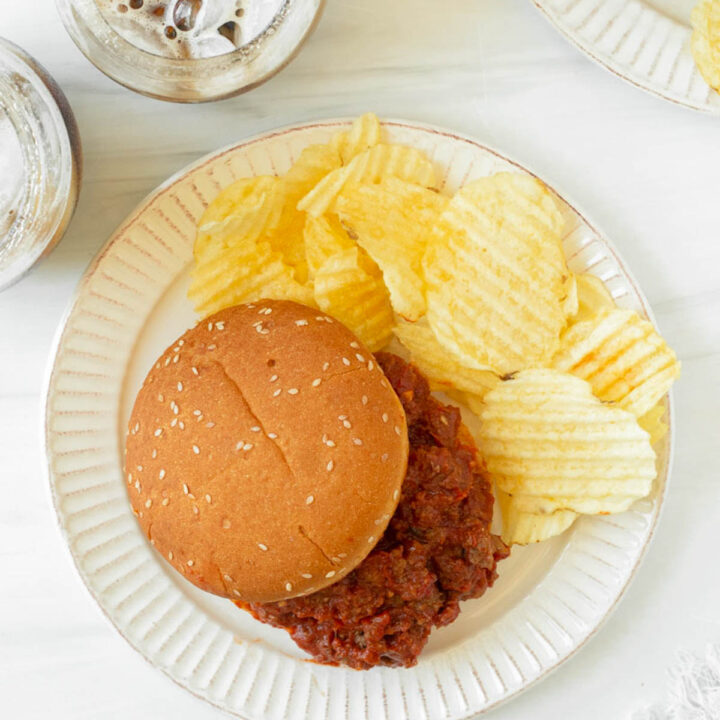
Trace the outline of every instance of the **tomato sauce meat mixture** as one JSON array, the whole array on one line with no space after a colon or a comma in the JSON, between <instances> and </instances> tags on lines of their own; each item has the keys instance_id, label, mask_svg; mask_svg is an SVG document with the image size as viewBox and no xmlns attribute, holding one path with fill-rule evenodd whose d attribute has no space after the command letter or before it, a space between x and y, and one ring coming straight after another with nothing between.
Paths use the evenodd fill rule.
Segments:
<instances>
[{"instance_id":1,"label":"tomato sauce meat mixture","mask_svg":"<svg viewBox=\"0 0 720 720\"><path fill-rule=\"evenodd\" d=\"M458 618L460 601L480 597L497 577L496 564L510 553L499 537L489 533L494 503L489 482L483 474L474 443L461 422L459 409L442 404L431 396L427 381L414 366L389 353L378 353L377 358L402 403L407 416L410 443L409 464L398 507L382 539L359 566L340 581L314 594L274 603L240 604L263 622L287 629L297 645L321 663L367 669L378 665L409 667L415 665L433 627L445 626Z\"/></svg>"}]
</instances>

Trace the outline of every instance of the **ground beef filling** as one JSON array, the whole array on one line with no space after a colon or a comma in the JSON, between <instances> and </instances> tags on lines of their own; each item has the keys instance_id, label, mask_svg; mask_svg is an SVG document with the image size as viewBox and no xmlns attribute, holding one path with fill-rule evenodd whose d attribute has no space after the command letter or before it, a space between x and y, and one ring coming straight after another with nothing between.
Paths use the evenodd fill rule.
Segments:
<instances>
[{"instance_id":1,"label":"ground beef filling","mask_svg":"<svg viewBox=\"0 0 720 720\"><path fill-rule=\"evenodd\" d=\"M450 624L458 617L460 600L480 597L496 578L496 562L508 555L508 548L489 530L494 506L490 486L481 469L473 442L461 424L459 409L442 404L431 396L427 382L417 369L393 354L379 353L378 360L401 401L407 415L410 443L409 464L399 504L384 535L366 559L351 573L338 582L314 594L285 601L244 605L258 620L287 629L297 645L322 663L366 669L379 665L409 667L415 665L433 627Z\"/></svg>"}]
</instances>

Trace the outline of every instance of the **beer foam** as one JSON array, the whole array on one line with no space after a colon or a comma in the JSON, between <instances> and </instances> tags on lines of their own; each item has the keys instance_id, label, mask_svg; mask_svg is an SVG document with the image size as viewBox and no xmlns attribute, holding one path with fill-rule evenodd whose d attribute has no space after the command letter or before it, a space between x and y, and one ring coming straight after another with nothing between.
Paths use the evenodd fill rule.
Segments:
<instances>
[{"instance_id":1,"label":"beer foam","mask_svg":"<svg viewBox=\"0 0 720 720\"><path fill-rule=\"evenodd\" d=\"M226 54L252 41L265 30L283 6L283 0L169 0L163 3L156 0L95 0L103 16L110 26L122 37L137 48L156 55L171 58L207 58Z\"/></svg>"}]
</instances>

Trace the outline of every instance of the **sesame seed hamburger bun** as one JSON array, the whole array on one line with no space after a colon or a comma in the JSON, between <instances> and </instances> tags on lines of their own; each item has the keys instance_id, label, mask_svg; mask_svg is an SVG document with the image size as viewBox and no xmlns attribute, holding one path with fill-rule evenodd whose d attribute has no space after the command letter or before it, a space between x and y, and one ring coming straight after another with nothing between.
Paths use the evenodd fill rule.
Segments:
<instances>
[{"instance_id":1,"label":"sesame seed hamburger bun","mask_svg":"<svg viewBox=\"0 0 720 720\"><path fill-rule=\"evenodd\" d=\"M200 588L225 597L254 602L275 601L313 592L341 579L364 559L383 533L397 504L407 465L408 441L405 416L400 402L371 354L345 326L316 310L289 301L262 301L223 310L196 325L168 348L149 373L137 397L128 426L125 470L129 496L139 523L157 550L183 575Z\"/></svg>"}]
</instances>

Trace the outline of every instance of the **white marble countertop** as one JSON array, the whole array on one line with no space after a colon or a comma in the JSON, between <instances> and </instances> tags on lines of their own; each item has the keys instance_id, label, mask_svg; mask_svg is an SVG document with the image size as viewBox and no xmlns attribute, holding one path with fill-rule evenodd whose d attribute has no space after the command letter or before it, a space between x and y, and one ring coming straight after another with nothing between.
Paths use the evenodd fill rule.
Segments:
<instances>
[{"instance_id":1,"label":"white marble countertop","mask_svg":"<svg viewBox=\"0 0 720 720\"><path fill-rule=\"evenodd\" d=\"M594 65L554 31L527 0L331 0L318 29L296 61L271 82L245 96L212 105L180 107L140 97L112 83L89 64L67 37L50 0L0 0L0 34L24 47L49 69L65 90L77 114L85 151L85 179L78 211L62 244L25 279L0 296L0 556L3 560L0 609L0 716L30 720L98 718L218 718L220 713L198 701L146 664L105 621L74 573L55 524L42 467L39 412L45 367L54 332L81 272L112 231L140 199L167 176L204 153L259 131L302 120L353 114L372 109L382 116L416 119L469 133L530 165L578 202L622 251L649 298L661 329L683 361L683 375L675 389L677 424L676 459L667 504L651 550L621 605L593 640L549 678L491 714L492 720L549 720L560 716L588 719L624 718L666 694L667 672L679 650L702 653L707 642L720 642L720 353L720 128L717 118L697 114L645 94Z\"/></svg>"}]
</instances>

